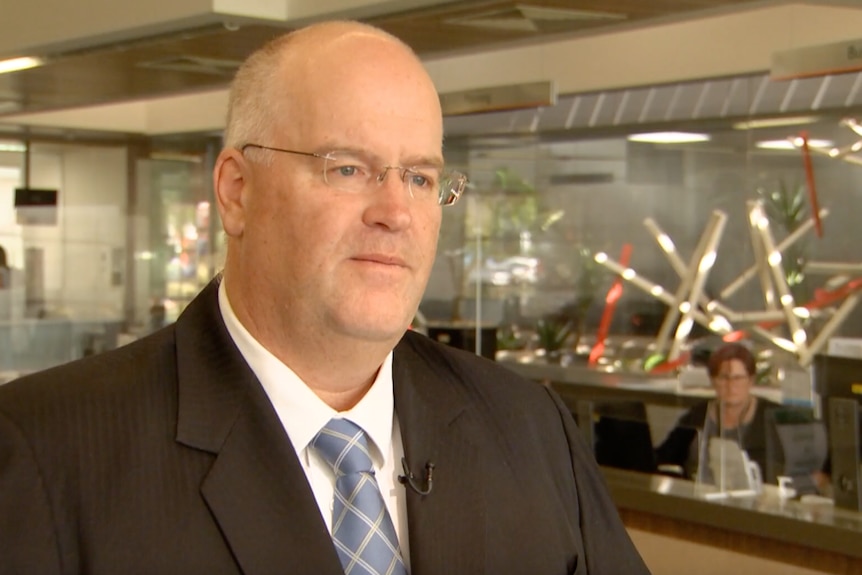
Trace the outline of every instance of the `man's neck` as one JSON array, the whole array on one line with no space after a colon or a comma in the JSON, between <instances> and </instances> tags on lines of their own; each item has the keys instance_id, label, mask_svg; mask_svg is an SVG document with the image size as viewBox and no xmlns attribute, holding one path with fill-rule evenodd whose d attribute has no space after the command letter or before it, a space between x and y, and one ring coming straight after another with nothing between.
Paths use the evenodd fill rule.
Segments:
<instances>
[{"instance_id":1,"label":"man's neck","mask_svg":"<svg viewBox=\"0 0 862 575\"><path fill-rule=\"evenodd\" d=\"M303 344L286 350L269 349L272 353L286 365L324 402L337 411L345 411L356 405L364 396L373 384L387 355L391 350L390 346L368 345L340 345L332 340L319 346Z\"/></svg>"},{"instance_id":2,"label":"man's neck","mask_svg":"<svg viewBox=\"0 0 862 575\"><path fill-rule=\"evenodd\" d=\"M254 308L254 299L245 298L239 292L233 297L227 290L229 305L237 319L255 340L295 373L314 393L330 406L340 411L353 407L365 394L372 385L383 362L396 344L399 338L387 340L369 340L330 330L308 321L273 321L271 310Z\"/></svg>"}]
</instances>

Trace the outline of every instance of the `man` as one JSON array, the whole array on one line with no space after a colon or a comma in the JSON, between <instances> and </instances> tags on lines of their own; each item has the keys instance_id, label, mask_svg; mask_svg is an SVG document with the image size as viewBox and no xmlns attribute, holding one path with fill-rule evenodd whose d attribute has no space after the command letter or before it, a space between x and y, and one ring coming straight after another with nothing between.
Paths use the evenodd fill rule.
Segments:
<instances>
[{"instance_id":1,"label":"man","mask_svg":"<svg viewBox=\"0 0 862 575\"><path fill-rule=\"evenodd\" d=\"M415 55L396 38L358 23L334 22L316 25L276 40L251 57L238 73L232 89L225 145L214 170L215 196L229 242L223 277L203 290L174 324L129 346L19 380L0 389L0 573L307 574L371 573L381 551L386 572L422 574L627 574L647 572L608 498L594 461L556 395L474 355L448 349L406 329L418 306L434 259L443 203L454 201L463 189L463 177L443 171L441 110L433 85ZM374 468L357 472L356 492L347 492L341 482L355 473L339 466L358 449ZM370 513L356 494L367 487L377 510ZM343 525L353 521L365 530L358 543ZM335 458L326 453L329 439L347 447Z\"/></svg>"}]
</instances>

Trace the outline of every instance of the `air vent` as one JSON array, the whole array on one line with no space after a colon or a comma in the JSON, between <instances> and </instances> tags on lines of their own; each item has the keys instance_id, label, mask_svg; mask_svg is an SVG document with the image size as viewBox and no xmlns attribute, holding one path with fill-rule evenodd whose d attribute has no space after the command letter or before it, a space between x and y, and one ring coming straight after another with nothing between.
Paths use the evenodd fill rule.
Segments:
<instances>
[{"instance_id":1,"label":"air vent","mask_svg":"<svg viewBox=\"0 0 862 575\"><path fill-rule=\"evenodd\" d=\"M576 28L578 23L587 23L592 24L603 21L618 21L627 19L626 14L598 11L554 8L525 4L516 4L508 7L497 8L460 17L446 20L447 24L473 27L492 30L527 32L544 32Z\"/></svg>"},{"instance_id":2,"label":"air vent","mask_svg":"<svg viewBox=\"0 0 862 575\"><path fill-rule=\"evenodd\" d=\"M193 56L181 55L152 61L139 63L138 67L161 70L188 73L195 73L222 76L232 76L240 65L241 61L215 59Z\"/></svg>"},{"instance_id":3,"label":"air vent","mask_svg":"<svg viewBox=\"0 0 862 575\"><path fill-rule=\"evenodd\" d=\"M459 116L446 116L444 127L448 136L537 135L577 130L631 128L638 126L660 126L666 123L698 121L735 121L767 118L775 122L782 118L795 125L811 121L821 114L829 112L847 114L849 109L858 110L862 105L862 72L773 82L766 73L751 75L559 96L555 105L509 111L500 111Z\"/></svg>"}]
</instances>

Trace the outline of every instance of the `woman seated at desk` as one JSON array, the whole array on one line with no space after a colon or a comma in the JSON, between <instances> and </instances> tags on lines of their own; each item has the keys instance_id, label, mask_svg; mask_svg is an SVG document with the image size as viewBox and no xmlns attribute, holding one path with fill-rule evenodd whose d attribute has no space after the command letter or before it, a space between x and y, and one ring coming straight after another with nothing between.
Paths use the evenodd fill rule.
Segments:
<instances>
[{"instance_id":1,"label":"woman seated at desk","mask_svg":"<svg viewBox=\"0 0 862 575\"><path fill-rule=\"evenodd\" d=\"M712 438L721 438L735 442L763 471L766 464L766 410L778 405L755 396L751 392L756 376L756 361L750 350L742 344L732 343L723 346L713 352L708 359L707 370L716 393L716 398L693 407L683 414L662 444L657 448L656 457L661 472L678 465L678 473L687 478L693 479L698 477L699 460L708 461L708 446ZM712 483L707 464L700 471L699 479Z\"/></svg>"}]
</instances>

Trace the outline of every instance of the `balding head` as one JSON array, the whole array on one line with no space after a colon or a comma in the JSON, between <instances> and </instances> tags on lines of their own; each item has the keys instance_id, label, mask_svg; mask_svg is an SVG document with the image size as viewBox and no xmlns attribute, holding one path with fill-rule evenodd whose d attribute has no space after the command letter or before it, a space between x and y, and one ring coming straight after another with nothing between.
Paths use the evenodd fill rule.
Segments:
<instances>
[{"instance_id":1,"label":"balding head","mask_svg":"<svg viewBox=\"0 0 862 575\"><path fill-rule=\"evenodd\" d=\"M274 119L283 117L291 105L290 97L298 93L308 93L310 75L325 73L329 58L341 59L350 56L357 45L376 45L390 52L400 52L405 59L414 61L417 67L421 68L421 63L410 47L396 37L376 27L353 21L330 21L317 24L277 37L252 54L240 67L231 86L224 141L226 147L237 147L265 136ZM428 84L433 91L433 85L428 78Z\"/></svg>"}]
</instances>

